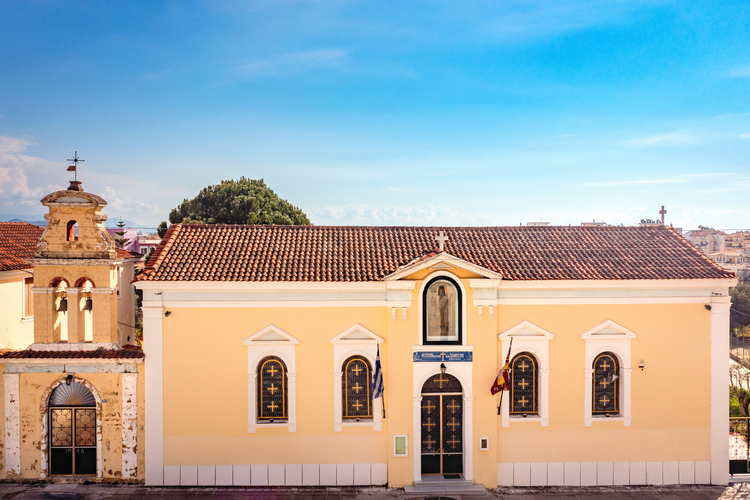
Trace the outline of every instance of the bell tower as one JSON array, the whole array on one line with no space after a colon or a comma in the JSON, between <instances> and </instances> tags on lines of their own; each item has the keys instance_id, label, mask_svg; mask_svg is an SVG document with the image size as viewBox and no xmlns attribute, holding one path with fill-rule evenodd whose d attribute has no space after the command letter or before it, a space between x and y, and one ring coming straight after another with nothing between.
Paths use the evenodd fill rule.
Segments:
<instances>
[{"instance_id":1,"label":"bell tower","mask_svg":"<svg viewBox=\"0 0 750 500\"><path fill-rule=\"evenodd\" d=\"M117 293L118 279L117 256L114 240L102 224L107 218L101 213L107 202L97 195L84 192L80 182L72 180L68 189L54 192L44 197L40 202L50 210L44 217L49 223L37 243L36 252L30 262L34 265L35 280L34 295L35 316L34 343L48 343L66 342L70 344L83 342L110 343L118 341L117 322Z\"/></svg>"}]
</instances>

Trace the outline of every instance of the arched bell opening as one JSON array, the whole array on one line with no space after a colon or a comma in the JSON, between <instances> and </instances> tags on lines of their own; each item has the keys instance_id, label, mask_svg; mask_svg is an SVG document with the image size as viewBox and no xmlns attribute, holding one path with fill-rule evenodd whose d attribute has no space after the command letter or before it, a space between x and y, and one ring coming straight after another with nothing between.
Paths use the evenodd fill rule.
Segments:
<instances>
[{"instance_id":1,"label":"arched bell opening","mask_svg":"<svg viewBox=\"0 0 750 500\"><path fill-rule=\"evenodd\" d=\"M464 402L462 385L456 377L445 373L439 373L429 378L423 385L421 393L421 475L442 475L447 479L459 479L464 471Z\"/></svg>"}]
</instances>

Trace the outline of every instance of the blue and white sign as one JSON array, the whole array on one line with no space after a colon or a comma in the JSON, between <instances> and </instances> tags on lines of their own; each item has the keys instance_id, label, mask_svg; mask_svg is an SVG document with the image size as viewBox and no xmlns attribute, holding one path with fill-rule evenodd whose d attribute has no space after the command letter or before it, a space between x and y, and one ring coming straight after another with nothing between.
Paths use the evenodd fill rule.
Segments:
<instances>
[{"instance_id":1,"label":"blue and white sign","mask_svg":"<svg viewBox=\"0 0 750 500\"><path fill-rule=\"evenodd\" d=\"M420 352L418 351L413 353L413 362L473 362L473 353L465 351L426 351Z\"/></svg>"}]
</instances>

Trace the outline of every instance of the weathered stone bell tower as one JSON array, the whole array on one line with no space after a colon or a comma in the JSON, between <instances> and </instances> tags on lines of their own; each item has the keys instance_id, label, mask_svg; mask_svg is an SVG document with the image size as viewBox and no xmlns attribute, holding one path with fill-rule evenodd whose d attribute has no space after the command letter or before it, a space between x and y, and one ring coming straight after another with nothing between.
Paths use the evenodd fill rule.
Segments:
<instances>
[{"instance_id":1,"label":"weathered stone bell tower","mask_svg":"<svg viewBox=\"0 0 750 500\"><path fill-rule=\"evenodd\" d=\"M46 229L37 243L37 249L32 260L35 276L34 300L35 314L34 343L52 343L65 341L69 344L89 341L95 343L110 343L118 341L117 322L117 270L115 242L102 223L107 219L101 212L108 203L100 197L83 191L80 181L72 181L68 189L54 192L44 197L40 202L50 210L44 217L49 221Z\"/></svg>"}]
</instances>

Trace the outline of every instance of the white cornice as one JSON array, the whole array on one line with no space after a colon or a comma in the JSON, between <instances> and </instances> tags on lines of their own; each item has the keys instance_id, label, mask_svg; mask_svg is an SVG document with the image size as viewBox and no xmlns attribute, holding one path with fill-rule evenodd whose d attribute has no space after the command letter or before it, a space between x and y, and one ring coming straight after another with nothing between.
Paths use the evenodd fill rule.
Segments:
<instances>
[{"instance_id":1,"label":"white cornice","mask_svg":"<svg viewBox=\"0 0 750 500\"><path fill-rule=\"evenodd\" d=\"M118 259L108 259L104 258L100 259L84 258L80 259L68 258L70 259L60 258L32 258L30 259L26 259L26 262L35 266L45 265L70 266L110 266L118 263Z\"/></svg>"}]
</instances>

